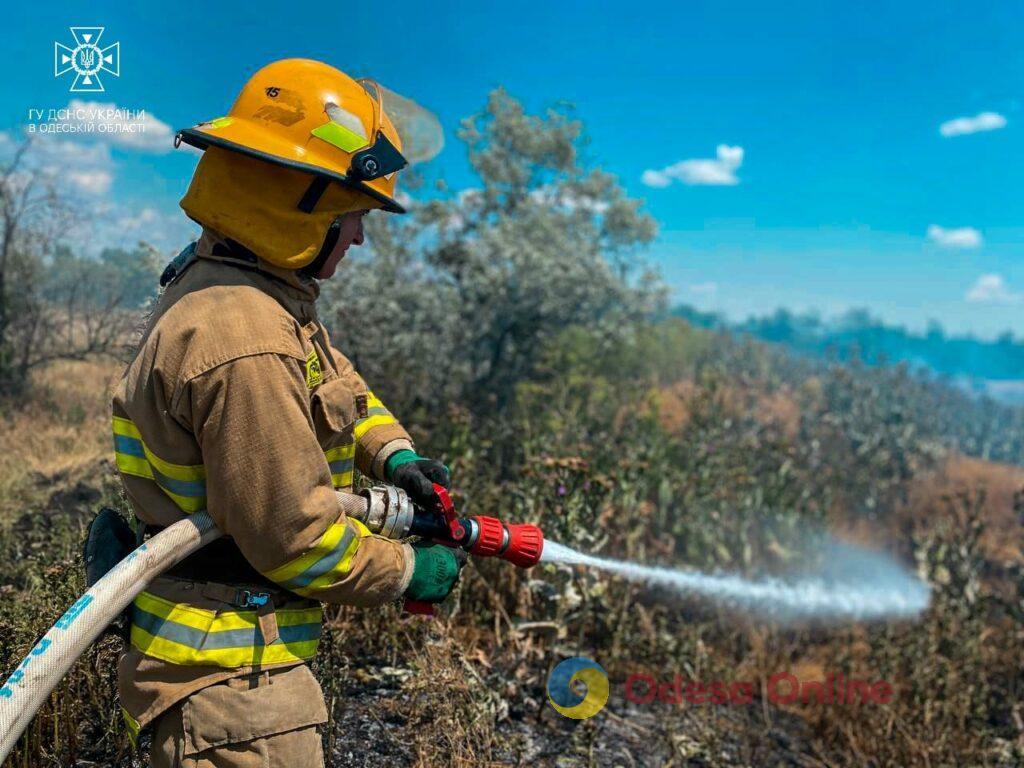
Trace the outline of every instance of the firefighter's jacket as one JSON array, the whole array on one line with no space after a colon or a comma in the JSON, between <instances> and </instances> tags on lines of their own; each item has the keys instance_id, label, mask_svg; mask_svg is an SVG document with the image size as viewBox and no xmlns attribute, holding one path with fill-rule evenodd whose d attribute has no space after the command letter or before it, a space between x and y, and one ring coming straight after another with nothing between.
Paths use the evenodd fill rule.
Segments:
<instances>
[{"instance_id":1,"label":"firefighter's jacket","mask_svg":"<svg viewBox=\"0 0 1024 768\"><path fill-rule=\"evenodd\" d=\"M207 230L200 239L191 262L162 295L113 398L113 433L117 466L136 516L148 526L167 526L200 509L208 511L246 567L219 574L216 560L210 578L159 578L133 602L130 647L119 667L119 688L129 727L143 726L170 705L208 684L259 669L303 663L315 654L321 629L321 602L374 606L399 597L411 578L413 555L410 547L373 535L358 521L345 517L336 491L351 490L354 469L379 480L388 455L411 444L407 433L330 341L315 312L316 282L276 268Z\"/></svg>"}]
</instances>

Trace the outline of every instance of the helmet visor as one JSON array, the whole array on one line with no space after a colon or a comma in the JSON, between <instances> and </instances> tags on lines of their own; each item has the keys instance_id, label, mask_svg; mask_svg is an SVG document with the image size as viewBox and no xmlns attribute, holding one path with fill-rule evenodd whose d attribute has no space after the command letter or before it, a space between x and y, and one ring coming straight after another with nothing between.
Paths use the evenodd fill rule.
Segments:
<instances>
[{"instance_id":1,"label":"helmet visor","mask_svg":"<svg viewBox=\"0 0 1024 768\"><path fill-rule=\"evenodd\" d=\"M374 104L374 137L378 134L382 122L381 115L386 115L398 134L402 147L402 153L411 165L426 162L437 156L444 147L444 133L440 121L434 113L412 100L368 78L362 78L357 81L370 96Z\"/></svg>"}]
</instances>

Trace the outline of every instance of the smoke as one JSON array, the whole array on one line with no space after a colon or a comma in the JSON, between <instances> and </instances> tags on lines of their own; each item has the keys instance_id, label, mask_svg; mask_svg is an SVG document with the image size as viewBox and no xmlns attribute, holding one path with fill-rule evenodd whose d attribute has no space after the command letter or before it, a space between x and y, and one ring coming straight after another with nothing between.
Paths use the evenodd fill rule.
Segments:
<instances>
[{"instance_id":1,"label":"smoke","mask_svg":"<svg viewBox=\"0 0 1024 768\"><path fill-rule=\"evenodd\" d=\"M914 617L926 609L930 599L930 588L886 555L839 542L826 536L815 560L822 564L811 571L798 572L785 576L753 578L727 574L709 574L696 571L647 566L584 554L556 542L545 541L541 561L593 567L638 582L673 590L681 594L703 596L719 603L780 621L813 620L832 621Z\"/></svg>"}]
</instances>

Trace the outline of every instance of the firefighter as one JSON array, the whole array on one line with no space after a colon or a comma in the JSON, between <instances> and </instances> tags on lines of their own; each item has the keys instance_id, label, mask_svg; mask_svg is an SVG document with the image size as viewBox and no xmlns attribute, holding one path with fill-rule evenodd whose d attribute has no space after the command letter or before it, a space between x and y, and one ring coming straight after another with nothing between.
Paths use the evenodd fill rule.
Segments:
<instances>
[{"instance_id":1,"label":"firefighter","mask_svg":"<svg viewBox=\"0 0 1024 768\"><path fill-rule=\"evenodd\" d=\"M306 664L316 653L321 627L321 602L373 607L401 597L439 603L453 590L462 562L451 549L437 545L399 543L370 534L362 523L345 515L355 472L402 487L416 503L430 503L434 481L448 487L449 472L441 462L417 455L407 432L332 342L316 311L318 281L332 277L347 248L363 244L363 216L372 209L404 213L395 196L396 176L406 163L381 90L373 81L358 81L321 62L295 59L272 62L249 79L228 115L180 132L177 139L204 151L181 207L202 229L201 237L170 264L160 281L166 287L113 397L113 426L117 468L142 530L149 534L203 508L227 536L195 554L147 587L132 604L130 646L118 665L122 710L133 736L143 727L153 727L152 766L321 766L323 758L317 727L328 719L321 689Z\"/></svg>"}]
</instances>

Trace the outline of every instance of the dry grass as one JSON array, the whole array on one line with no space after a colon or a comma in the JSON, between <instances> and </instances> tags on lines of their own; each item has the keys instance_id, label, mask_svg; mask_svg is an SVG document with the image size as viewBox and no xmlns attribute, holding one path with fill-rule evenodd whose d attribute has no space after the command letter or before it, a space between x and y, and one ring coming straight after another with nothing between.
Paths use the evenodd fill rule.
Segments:
<instances>
[{"instance_id":1,"label":"dry grass","mask_svg":"<svg viewBox=\"0 0 1024 768\"><path fill-rule=\"evenodd\" d=\"M754 417L763 425L776 427L786 439L796 440L799 433L802 415L800 406L788 387L784 386L770 393L761 394L757 397L753 412Z\"/></svg>"},{"instance_id":2,"label":"dry grass","mask_svg":"<svg viewBox=\"0 0 1024 768\"><path fill-rule=\"evenodd\" d=\"M15 496L26 480L38 475L49 476L71 473L82 467L93 464L110 453L109 433L110 395L122 368L121 364L111 360L57 363L36 372L23 402L4 404L0 417L0 503Z\"/></svg>"},{"instance_id":3,"label":"dry grass","mask_svg":"<svg viewBox=\"0 0 1024 768\"><path fill-rule=\"evenodd\" d=\"M698 390L696 384L690 380L683 380L669 386L663 387L656 392L655 399L659 422L668 434L680 434L690 422L692 401Z\"/></svg>"}]
</instances>

